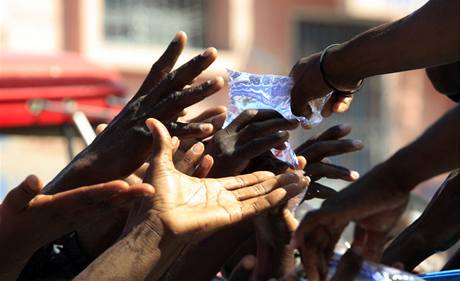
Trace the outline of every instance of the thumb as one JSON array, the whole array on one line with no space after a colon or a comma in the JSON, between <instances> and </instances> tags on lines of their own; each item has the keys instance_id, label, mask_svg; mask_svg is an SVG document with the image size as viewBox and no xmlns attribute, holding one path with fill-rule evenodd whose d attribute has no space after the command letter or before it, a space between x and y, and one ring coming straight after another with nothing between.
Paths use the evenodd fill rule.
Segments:
<instances>
[{"instance_id":1,"label":"thumb","mask_svg":"<svg viewBox=\"0 0 460 281\"><path fill-rule=\"evenodd\" d=\"M152 135L153 140L152 153L152 158L151 163L154 165L149 165L152 173L156 168L165 169L174 169L173 160L173 148L172 139L168 131L164 125L158 120L153 118L146 119L146 124L150 131Z\"/></svg>"},{"instance_id":2,"label":"thumb","mask_svg":"<svg viewBox=\"0 0 460 281\"><path fill-rule=\"evenodd\" d=\"M34 175L29 175L21 184L9 192L5 198L2 205L6 208L11 208L15 210L20 210L27 207L29 203L33 198L39 194L43 186L42 182Z\"/></svg>"}]
</instances>

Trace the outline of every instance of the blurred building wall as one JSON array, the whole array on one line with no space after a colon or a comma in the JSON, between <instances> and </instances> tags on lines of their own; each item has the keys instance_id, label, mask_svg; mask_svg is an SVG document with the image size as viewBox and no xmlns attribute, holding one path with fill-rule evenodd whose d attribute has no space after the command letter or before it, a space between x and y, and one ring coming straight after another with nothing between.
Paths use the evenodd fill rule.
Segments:
<instances>
[{"instance_id":1,"label":"blurred building wall","mask_svg":"<svg viewBox=\"0 0 460 281\"><path fill-rule=\"evenodd\" d=\"M310 54L305 50L301 50L300 34L303 21L307 26L332 26L328 30L349 25L372 26L394 19L408 13L425 2L421 0L408 1L384 0L377 1L341 0L205 0L200 2L203 6L203 46L217 46L220 50L219 60L199 78L202 80L217 75L225 76L225 67L246 71L265 73L288 74L291 67L299 57ZM111 0L43 0L37 1L15 0L0 0L0 52L54 53L71 51L79 53L88 59L118 69L122 74L129 95L134 94L151 65L161 54L167 43L149 44L130 41L129 37L124 41L106 41L106 4ZM377 131L370 128L354 129L362 134L352 136L365 140L368 147L367 160L362 166L362 172L383 159L410 141L454 104L435 92L427 80L423 71L412 71L401 74L385 75L366 90L366 102L360 105L377 123ZM164 1L134 1L112 0L111 5L126 5L125 15L133 20L142 15L129 14L134 5L150 5L148 9L154 9L156 4L164 9L174 4L178 7L197 2L184 0ZM227 104L226 88L220 93L196 106L192 112L213 104ZM186 49L178 64L182 63L204 49L196 46ZM297 143L312 133L295 132L293 141ZM57 172L62 166L61 161L49 162L50 169ZM361 111L353 111L347 120L357 120L361 115ZM341 116L335 116L327 121L327 125L341 122ZM364 93L357 93L355 103L359 104L359 99L364 99ZM33 166L24 166L25 174L33 172ZM0 160L5 168L6 154L2 152ZM170 23L166 15L165 29ZM188 27L179 24L180 28L187 31ZM354 126L367 126L357 122ZM49 180L50 175L46 175L44 180ZM134 30L143 27L135 25ZM366 134L372 130L372 137ZM148 21L149 14L143 16Z\"/></svg>"}]
</instances>

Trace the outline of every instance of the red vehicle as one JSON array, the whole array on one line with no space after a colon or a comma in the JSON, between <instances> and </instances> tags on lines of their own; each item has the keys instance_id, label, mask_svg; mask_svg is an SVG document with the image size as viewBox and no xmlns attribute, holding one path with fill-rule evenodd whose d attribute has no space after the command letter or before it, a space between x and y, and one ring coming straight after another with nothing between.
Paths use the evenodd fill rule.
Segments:
<instances>
[{"instance_id":1,"label":"red vehicle","mask_svg":"<svg viewBox=\"0 0 460 281\"><path fill-rule=\"evenodd\" d=\"M60 125L71 122L74 112L82 112L92 121L106 121L111 119L121 108L120 98L124 97L124 91L120 81L120 75L115 71L100 67L86 61L76 54L65 54L54 56L50 56L2 54L0 58L0 128L24 127L50 125Z\"/></svg>"}]
</instances>

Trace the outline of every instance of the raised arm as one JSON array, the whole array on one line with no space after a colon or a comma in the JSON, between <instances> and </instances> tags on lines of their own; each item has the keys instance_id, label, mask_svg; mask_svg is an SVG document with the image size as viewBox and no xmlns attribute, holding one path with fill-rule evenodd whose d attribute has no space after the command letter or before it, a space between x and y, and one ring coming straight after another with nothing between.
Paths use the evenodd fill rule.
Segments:
<instances>
[{"instance_id":1,"label":"raised arm","mask_svg":"<svg viewBox=\"0 0 460 281\"><path fill-rule=\"evenodd\" d=\"M376 261L380 260L383 248L388 238L388 234L405 208L408 198L409 192L419 183L434 176L460 167L460 105L444 115L441 119L434 124L419 138L398 152L388 160L377 166L357 181L325 201L319 210L308 213L299 226L294 237L294 244L300 247L303 257L304 266L311 281L325 280L327 272L327 262L344 228L352 221L365 231L361 241L355 241L352 249L357 253L362 254L364 258Z\"/></svg>"},{"instance_id":2,"label":"raised arm","mask_svg":"<svg viewBox=\"0 0 460 281\"><path fill-rule=\"evenodd\" d=\"M415 12L401 19L366 31L350 40L328 50L323 62L323 67L326 78L336 89L346 92L356 89L361 80L371 76L433 66L455 62L460 60L460 12L460 0L431 0ZM320 68L320 54L318 53L302 59L293 67L291 74L296 82L292 92L292 111L298 115L305 114L307 106L306 101L326 95L332 90L324 81ZM348 110L348 104L339 102L334 105L333 110L340 112Z\"/></svg>"}]
</instances>

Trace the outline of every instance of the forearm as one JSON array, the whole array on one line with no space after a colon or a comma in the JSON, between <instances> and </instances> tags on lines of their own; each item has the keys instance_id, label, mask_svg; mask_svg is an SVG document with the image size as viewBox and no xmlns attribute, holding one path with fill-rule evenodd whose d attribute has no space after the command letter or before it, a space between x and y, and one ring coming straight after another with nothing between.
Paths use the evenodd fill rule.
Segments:
<instances>
[{"instance_id":1,"label":"forearm","mask_svg":"<svg viewBox=\"0 0 460 281\"><path fill-rule=\"evenodd\" d=\"M108 135L103 132L87 147L81 152L51 181L47 184L43 190L44 194L53 194L75 188L81 186L96 184L117 179L122 179L129 175L145 162L150 151L151 142L147 132L137 132L134 130L131 132L127 132L124 139L119 139L115 136Z\"/></svg>"},{"instance_id":2,"label":"forearm","mask_svg":"<svg viewBox=\"0 0 460 281\"><path fill-rule=\"evenodd\" d=\"M75 280L108 280L112 281L117 280L130 280L134 281L141 280L159 280L162 276L176 259L186 245L179 240L173 239L171 234L167 234L162 227L158 228L159 224L152 228L149 224L141 224L136 227L125 237L115 244L100 256L75 278Z\"/></svg>"},{"instance_id":3,"label":"forearm","mask_svg":"<svg viewBox=\"0 0 460 281\"><path fill-rule=\"evenodd\" d=\"M28 259L32 254L31 255L27 257L21 256L23 257L13 257L9 256L5 257L0 257L2 261L0 265L0 280L17 280L17 279L25 266L28 260Z\"/></svg>"},{"instance_id":4,"label":"forearm","mask_svg":"<svg viewBox=\"0 0 460 281\"><path fill-rule=\"evenodd\" d=\"M439 189L420 217L400 234L389 246L385 251L383 258L384 263L391 265L396 262L402 262L407 270L411 270L421 262L436 252L447 250L460 239L460 212L451 212L460 206L460 176L449 177Z\"/></svg>"},{"instance_id":5,"label":"forearm","mask_svg":"<svg viewBox=\"0 0 460 281\"><path fill-rule=\"evenodd\" d=\"M288 245L292 236L283 219L280 213L277 214L270 214L271 220L266 217L259 217L255 219L256 227L262 228L258 231L256 231L257 245L257 263L254 276L254 280L268 280L272 278L280 278L295 269L295 263L294 250Z\"/></svg>"},{"instance_id":6,"label":"forearm","mask_svg":"<svg viewBox=\"0 0 460 281\"><path fill-rule=\"evenodd\" d=\"M442 173L447 172L460 167L460 106L458 105L447 113L440 119L426 130L420 137L410 144L399 151L383 164L390 171L392 176L395 180L399 181L400 185L412 189L419 183Z\"/></svg>"},{"instance_id":7,"label":"forearm","mask_svg":"<svg viewBox=\"0 0 460 281\"><path fill-rule=\"evenodd\" d=\"M184 250L160 281L182 280L186 280L193 276L194 280L211 280L216 274L241 246L253 233L252 222L248 220L240 223L234 226L230 229L222 229L201 241L196 244L191 244ZM205 266L197 265L196 260Z\"/></svg>"},{"instance_id":8,"label":"forearm","mask_svg":"<svg viewBox=\"0 0 460 281\"><path fill-rule=\"evenodd\" d=\"M413 13L397 21L385 24L365 32L329 51L325 63L325 68L332 81L336 82L339 87L341 83L354 82L370 76L426 67L458 61L460 57L460 28L459 24L460 20L460 0L431 0L421 8Z\"/></svg>"},{"instance_id":9,"label":"forearm","mask_svg":"<svg viewBox=\"0 0 460 281\"><path fill-rule=\"evenodd\" d=\"M32 256L36 248L32 247L28 249L25 249L24 245L20 245L14 242L10 239L4 240L0 237L0 260L2 261L0 264L0 280L16 280L22 271L30 257Z\"/></svg>"}]
</instances>

